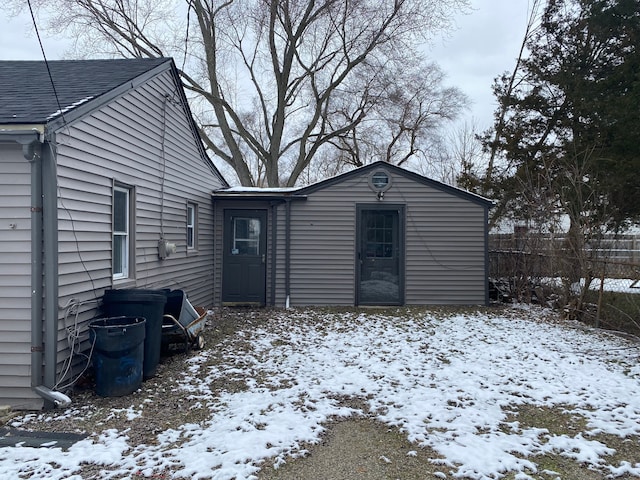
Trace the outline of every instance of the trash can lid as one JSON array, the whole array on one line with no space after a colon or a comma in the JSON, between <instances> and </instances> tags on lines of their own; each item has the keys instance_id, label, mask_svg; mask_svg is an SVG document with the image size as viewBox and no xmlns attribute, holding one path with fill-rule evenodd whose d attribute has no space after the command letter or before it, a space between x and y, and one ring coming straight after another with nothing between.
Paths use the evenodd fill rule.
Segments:
<instances>
[{"instance_id":1,"label":"trash can lid","mask_svg":"<svg viewBox=\"0 0 640 480\"><path fill-rule=\"evenodd\" d=\"M165 290L139 289L109 289L104 292L103 301L109 303L143 302L162 303L166 303L167 299L167 294Z\"/></svg>"},{"instance_id":2,"label":"trash can lid","mask_svg":"<svg viewBox=\"0 0 640 480\"><path fill-rule=\"evenodd\" d=\"M142 317L119 316L117 317L109 317L101 318L93 320L89 323L89 328L96 329L101 328L125 327L129 326L142 324L146 322L146 319Z\"/></svg>"}]
</instances>

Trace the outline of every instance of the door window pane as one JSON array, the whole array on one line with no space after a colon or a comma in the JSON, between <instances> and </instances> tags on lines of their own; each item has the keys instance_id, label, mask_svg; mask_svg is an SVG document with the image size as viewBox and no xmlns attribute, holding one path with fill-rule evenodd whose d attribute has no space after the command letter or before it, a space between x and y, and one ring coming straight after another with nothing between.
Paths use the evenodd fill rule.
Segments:
<instances>
[{"instance_id":1,"label":"door window pane","mask_svg":"<svg viewBox=\"0 0 640 480\"><path fill-rule=\"evenodd\" d=\"M367 258L392 258L394 255L393 234L394 222L394 213L373 213L368 215L366 219L365 234L366 241L365 254Z\"/></svg>"},{"instance_id":2,"label":"door window pane","mask_svg":"<svg viewBox=\"0 0 640 480\"><path fill-rule=\"evenodd\" d=\"M233 234L232 255L260 255L259 246L260 232L261 226L259 218L255 218L233 217Z\"/></svg>"}]
</instances>

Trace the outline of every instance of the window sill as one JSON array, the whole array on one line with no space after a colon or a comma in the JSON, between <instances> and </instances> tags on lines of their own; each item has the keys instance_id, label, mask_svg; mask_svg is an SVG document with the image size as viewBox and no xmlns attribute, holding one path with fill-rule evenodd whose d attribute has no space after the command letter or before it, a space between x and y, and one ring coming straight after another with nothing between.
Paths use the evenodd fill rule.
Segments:
<instances>
[{"instance_id":1,"label":"window sill","mask_svg":"<svg viewBox=\"0 0 640 480\"><path fill-rule=\"evenodd\" d=\"M129 278L120 278L116 279L112 279L112 286L120 288L135 287L136 283L135 279Z\"/></svg>"}]
</instances>

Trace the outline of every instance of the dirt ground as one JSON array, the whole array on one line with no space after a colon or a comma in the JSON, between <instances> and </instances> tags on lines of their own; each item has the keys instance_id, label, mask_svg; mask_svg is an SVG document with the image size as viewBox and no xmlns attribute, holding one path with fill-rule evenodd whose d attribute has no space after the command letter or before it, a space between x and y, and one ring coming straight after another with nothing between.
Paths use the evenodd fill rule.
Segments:
<instances>
[{"instance_id":1,"label":"dirt ground","mask_svg":"<svg viewBox=\"0 0 640 480\"><path fill-rule=\"evenodd\" d=\"M432 475L439 471L438 467L429 462L429 458L438 457L435 452L419 448L407 441L406 437L396 430L368 418L359 418L339 421L328 425L327 430L322 442L308 447L309 453L306 457L288 460L286 464L276 469L271 465L265 465L257 477L261 480L299 480L303 479L326 480L377 480L398 479L409 480L431 478L438 478Z\"/></svg>"},{"instance_id":2,"label":"dirt ground","mask_svg":"<svg viewBox=\"0 0 640 480\"><path fill-rule=\"evenodd\" d=\"M455 468L437 463L439 456L435 451L410 443L405 433L375 420L364 399L344 398L345 405L363 412L362 416L344 419L334 419L324 425L325 431L318 443L304 446L306 454L297 458L287 458L285 463L277 468L269 460L261 465L261 469L256 475L259 480L380 480L452 479ZM148 399L155 400L145 405L144 415L130 422L129 441L134 445L147 443L160 431L186 423L206 422L208 413L207 409L189 409L182 390L173 387L184 371L184 363L189 354L180 353L167 358L161 363L157 377L144 383L140 391L128 397L100 398L87 389L76 393L74 400L75 407L92 406L88 412L79 417L69 416L55 422L48 422L45 415L29 422L28 428L66 432L99 432L111 428L121 427L121 418L112 412L124 412L133 403ZM546 428L553 435L574 434L582 429L583 419L566 414L561 406L554 408L541 408L533 406L522 406L514 410L522 427ZM538 466L538 472L526 472L533 480L601 480L607 473L594 471L568 458L557 455L547 455L529 459ZM250 330L268 321L269 310L234 310L225 312L206 333L208 348L230 340L234 333L243 330ZM627 461L633 464L640 463L640 439L635 437L623 438L599 435L593 438L616 450L612 463ZM155 472L152 477L136 473L126 478L130 480L178 478L173 471ZM83 479L106 478L99 475L101 467L88 462L83 468L81 474ZM233 388L233 383L210 384L212 390ZM517 473L511 472L502 477L506 480L515 480ZM617 479L634 478L626 475ZM126 477L108 477L121 479Z\"/></svg>"}]
</instances>

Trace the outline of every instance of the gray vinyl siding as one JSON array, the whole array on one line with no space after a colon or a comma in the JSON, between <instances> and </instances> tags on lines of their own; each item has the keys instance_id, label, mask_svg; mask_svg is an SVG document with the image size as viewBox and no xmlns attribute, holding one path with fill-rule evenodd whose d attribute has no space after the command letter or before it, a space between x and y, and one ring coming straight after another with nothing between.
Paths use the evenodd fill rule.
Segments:
<instances>
[{"instance_id":1,"label":"gray vinyl siding","mask_svg":"<svg viewBox=\"0 0 640 480\"><path fill-rule=\"evenodd\" d=\"M445 304L449 305L462 304L484 304L486 289L486 224L484 207L447 192L422 187L419 192L417 183L403 183L403 193L413 199L407 209L406 231L405 284L405 300L407 304L414 305Z\"/></svg>"},{"instance_id":2,"label":"gray vinyl siding","mask_svg":"<svg viewBox=\"0 0 640 480\"><path fill-rule=\"evenodd\" d=\"M59 130L56 137L57 147L59 258L59 302L62 307L60 314L59 351L68 351L64 327L73 322L83 325L100 313L97 308L105 288L160 288L183 289L194 306L210 307L213 302L213 209L210 192L222 185L202 159L182 105L174 100L167 101L163 127L163 101L166 94L173 99L176 86L168 71L82 119ZM135 245L135 255L129 279L112 281L112 191L114 183L131 187L133 192L135 228L130 233ZM188 251L186 245L187 201L197 205L197 249ZM158 257L158 242L163 232L166 241L177 244L177 252L162 261ZM78 315L67 305L81 302ZM59 354L59 361L65 360L65 354Z\"/></svg>"},{"instance_id":3,"label":"gray vinyl siding","mask_svg":"<svg viewBox=\"0 0 640 480\"><path fill-rule=\"evenodd\" d=\"M286 270L285 264L286 258L286 208L285 204L282 204L277 207L276 216L277 239L275 248L276 250L275 283L274 287L275 291L275 299L274 306L286 306L286 280L285 276Z\"/></svg>"},{"instance_id":4,"label":"gray vinyl siding","mask_svg":"<svg viewBox=\"0 0 640 480\"><path fill-rule=\"evenodd\" d=\"M291 306L316 305L353 305L355 301L355 233L356 203L359 197L364 202L365 198L351 181L344 184L335 185L311 194L305 202L297 202L291 205L291 233L290 302ZM355 186L355 190L349 191L348 188Z\"/></svg>"},{"instance_id":5,"label":"gray vinyl siding","mask_svg":"<svg viewBox=\"0 0 640 480\"><path fill-rule=\"evenodd\" d=\"M392 174L392 187L385 193L383 202L378 200L368 184L368 175L353 176L311 192L306 201L292 202L291 221L291 248L290 301L292 306L315 305L354 305L356 284L356 206L361 203L371 206L389 204L405 205L405 303L411 305L446 304L485 304L485 272L485 207L446 190L422 183L400 174ZM284 251L278 257L278 274L277 305L284 305ZM279 231L284 232L284 206L278 211ZM284 235L279 235L279 242L284 242Z\"/></svg>"},{"instance_id":6,"label":"gray vinyl siding","mask_svg":"<svg viewBox=\"0 0 640 480\"><path fill-rule=\"evenodd\" d=\"M16 408L40 408L42 401L30 389L31 305L31 240L30 209L31 205L30 184L30 163L24 158L21 147L17 144L5 144L0 147L0 178L2 182L0 189L0 289L0 387L0 404L10 405Z\"/></svg>"}]
</instances>

